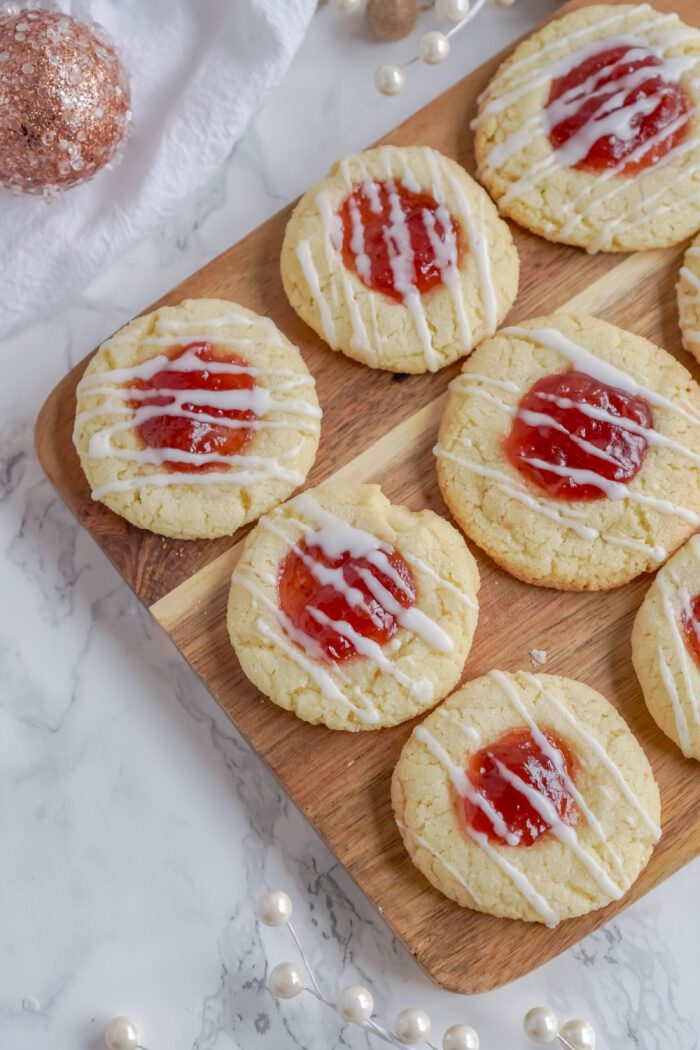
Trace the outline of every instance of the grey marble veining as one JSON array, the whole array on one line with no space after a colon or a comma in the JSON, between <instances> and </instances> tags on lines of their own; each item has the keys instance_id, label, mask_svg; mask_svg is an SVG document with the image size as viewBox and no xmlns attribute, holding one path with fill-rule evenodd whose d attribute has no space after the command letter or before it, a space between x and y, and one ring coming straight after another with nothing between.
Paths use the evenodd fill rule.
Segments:
<instances>
[{"instance_id":1,"label":"grey marble veining","mask_svg":"<svg viewBox=\"0 0 700 1050\"><path fill-rule=\"evenodd\" d=\"M126 1012L142 1021L150 1050L322 1050L380 1045L310 998L279 1004L264 989L266 966L296 955L285 931L260 929L251 904L264 885L286 887L294 898L298 931L330 997L351 980L368 983L386 1023L404 1006L421 1005L432 1013L437 1033L462 1020L479 1029L484 1050L525 1050L520 1018L530 1006L548 1002L564 1017L587 1016L598 1026L599 1044L612 1050L683 1050L698 1046L699 864L691 865L575 949L507 988L475 998L460 997L432 987L258 760L43 479L32 450L32 423L45 394L69 367L115 328L300 192L342 153L367 144L556 6L555 0L521 0L509 10L491 9L464 36L447 64L436 70L412 69L410 86L400 99L384 101L371 88L372 69L393 52L363 40L329 10L320 13L282 89L262 109L220 173L170 223L133 248L58 315L0 342L0 549L0 813L2 932L0 959L0 1047L15 1050L97 1050L108 1018ZM402 58L411 51L404 42L393 49Z\"/></svg>"}]
</instances>

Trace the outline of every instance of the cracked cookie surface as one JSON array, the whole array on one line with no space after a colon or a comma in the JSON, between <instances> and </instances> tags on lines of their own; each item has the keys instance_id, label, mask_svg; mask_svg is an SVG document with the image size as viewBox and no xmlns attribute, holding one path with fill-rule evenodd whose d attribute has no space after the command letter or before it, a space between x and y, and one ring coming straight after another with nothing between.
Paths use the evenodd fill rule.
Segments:
<instances>
[{"instance_id":1,"label":"cracked cookie surface","mask_svg":"<svg viewBox=\"0 0 700 1050\"><path fill-rule=\"evenodd\" d=\"M658 573L647 593L635 619L632 635L632 659L648 709L661 730L678 745L685 756L700 761L700 536L695 535L681 548Z\"/></svg>"},{"instance_id":2,"label":"cracked cookie surface","mask_svg":"<svg viewBox=\"0 0 700 1050\"><path fill-rule=\"evenodd\" d=\"M700 31L682 24L677 16L658 13L647 4L614 5L594 4L555 19L521 43L499 69L481 98L476 124L475 145L479 176L503 214L549 240L581 246L591 251L636 251L676 244L695 232L700 224L700 196L696 175L700 159ZM607 141L613 142L608 164L599 153Z\"/></svg>"},{"instance_id":3,"label":"cracked cookie surface","mask_svg":"<svg viewBox=\"0 0 700 1050\"><path fill-rule=\"evenodd\" d=\"M700 235L693 242L686 251L681 269L677 288L679 312L679 321L685 349L700 362Z\"/></svg>"},{"instance_id":4,"label":"cracked cookie surface","mask_svg":"<svg viewBox=\"0 0 700 1050\"><path fill-rule=\"evenodd\" d=\"M660 795L648 760L628 726L604 697L581 682L557 676L494 672L466 683L416 727L403 749L392 778L392 802L399 831L413 863L436 889L460 905L498 916L555 925L558 921L587 913L624 895L646 864L660 833ZM546 751L555 740L568 757L558 778L550 762L547 780L513 781L521 799L533 800L548 817L547 801L558 779L560 790L570 791L572 810L565 824L553 820L533 844L500 841L476 827L466 816L465 799L474 791L471 758L485 752L496 753L499 739L515 733L530 735L530 762L538 756L546 772ZM506 793L501 790L493 819L504 816ZM489 791L480 787L481 800L493 798L493 780Z\"/></svg>"},{"instance_id":5,"label":"cracked cookie surface","mask_svg":"<svg viewBox=\"0 0 700 1050\"><path fill-rule=\"evenodd\" d=\"M298 350L270 320L229 301L200 298L160 308L127 324L101 346L89 363L78 386L73 440L94 497L138 527L178 539L213 538L228 535L284 500L303 482L314 460L319 442L321 413L313 381Z\"/></svg>"},{"instance_id":6,"label":"cracked cookie surface","mask_svg":"<svg viewBox=\"0 0 700 1050\"><path fill-rule=\"evenodd\" d=\"M227 619L230 639L246 676L265 696L304 720L344 731L370 730L398 724L434 706L459 681L477 622L479 577L476 563L457 529L429 510L417 512L390 503L378 486L329 482L301 494L260 521L248 537L232 578Z\"/></svg>"},{"instance_id":7,"label":"cracked cookie surface","mask_svg":"<svg viewBox=\"0 0 700 1050\"><path fill-rule=\"evenodd\" d=\"M332 348L372 367L407 373L435 371L465 355L501 323L517 295L519 261L510 231L484 190L456 162L427 147L400 148L385 146L349 156L334 166L328 176L302 196L287 226L281 256L281 273L286 295L299 316Z\"/></svg>"},{"instance_id":8,"label":"cracked cookie surface","mask_svg":"<svg viewBox=\"0 0 700 1050\"><path fill-rule=\"evenodd\" d=\"M452 384L439 433L437 472L442 495L460 527L502 567L525 582L571 590L594 590L614 587L658 566L695 531L700 523L700 388L676 358L644 339L589 316L551 315L505 329L479 346ZM587 418L552 418L552 409L572 402L542 388L549 383L582 375L594 378L594 404L582 406ZM506 451L514 428L530 425L542 449L517 466ZM543 473L547 482L559 480L564 488L571 476L586 484L585 499L576 499L576 487L570 494L541 484ZM570 465L572 448L561 447L563 439L585 449L587 471ZM629 419L617 417L619 397L634 407ZM603 440L598 427L599 419L612 428ZM623 472L628 454L634 453L633 469ZM532 396L540 397L538 414L534 416Z\"/></svg>"}]
</instances>

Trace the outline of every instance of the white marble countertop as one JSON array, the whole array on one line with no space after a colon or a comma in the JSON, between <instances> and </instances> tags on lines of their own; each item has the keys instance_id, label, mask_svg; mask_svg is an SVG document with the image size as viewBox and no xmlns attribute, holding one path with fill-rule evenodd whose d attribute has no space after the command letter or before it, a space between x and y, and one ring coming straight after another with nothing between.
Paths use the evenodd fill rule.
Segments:
<instances>
[{"instance_id":1,"label":"white marble countertop","mask_svg":"<svg viewBox=\"0 0 700 1050\"><path fill-rule=\"evenodd\" d=\"M584 1016L596 1023L600 1045L611 1050L687 1050L698 1045L699 864L691 865L573 950L514 984L484 996L463 998L432 987L249 748L44 480L32 452L33 419L46 394L67 368L125 321L307 187L338 155L366 145L557 6L555 0L521 0L511 9L490 8L464 33L445 67L412 69L410 86L398 100L382 100L371 87L372 69L393 52L365 41L331 10L319 12L287 78L258 115L216 179L167 226L128 252L58 315L0 343L2 378L0 385L0 683L0 909L0 1046L5 1050L98 1050L107 1019L125 1012L142 1020L149 1050L270 1050L381 1046L310 998L278 1004L264 988L266 966L295 955L284 932L258 929L251 904L265 884L290 891L307 951L320 966L328 994L358 978L374 989L379 1015L390 1024L397 1009L418 1004L431 1011L438 1036L450 1023L471 1023L481 1034L483 1050L525 1050L520 1021L528 1007L546 1002L564 1017ZM404 58L411 47L403 43L394 52Z\"/></svg>"}]
</instances>

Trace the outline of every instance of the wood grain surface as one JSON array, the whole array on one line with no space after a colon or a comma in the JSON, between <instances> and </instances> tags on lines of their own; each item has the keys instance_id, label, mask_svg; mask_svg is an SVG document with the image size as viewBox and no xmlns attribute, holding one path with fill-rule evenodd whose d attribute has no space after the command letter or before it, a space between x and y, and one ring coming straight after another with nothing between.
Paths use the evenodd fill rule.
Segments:
<instances>
[{"instance_id":1,"label":"wood grain surface","mask_svg":"<svg viewBox=\"0 0 700 1050\"><path fill-rule=\"evenodd\" d=\"M168 634L199 676L430 977L457 992L482 992L522 975L583 938L700 852L700 777L696 766L661 734L647 712L631 665L630 634L633 617L649 584L648 576L609 593L574 594L530 587L508 576L476 549L482 580L479 623L464 678L472 678L498 666L505 670L530 669L529 649L548 650L547 672L579 678L608 696L631 726L650 759L662 793L663 835L646 870L622 901L554 929L488 917L453 905L430 886L405 855L391 812L388 793L392 769L413 723L378 732L347 734L307 725L262 698L243 676L226 637L225 608L229 580L243 536L208 542L175 541L139 531L92 500L71 442L75 387L85 365L83 361L52 391L37 421L36 444L42 466L56 489ZM176 303L186 297L223 297L270 316L299 347L316 379L324 415L321 448L308 484L333 476L379 482L391 500L449 516L440 496L431 452L447 386L458 365L436 375L398 376L372 371L328 350L291 310L282 290L277 264L288 207L168 294L160 303ZM578 249L550 244L514 227L522 268L520 293L509 322L562 309L589 312L657 342L699 373L681 346L674 291L682 248L625 256L589 256ZM475 168L469 124L477 97L503 56L497 56L381 140L399 145L427 144L455 158L473 173ZM690 23L700 25L698 0L655 0L659 11L675 10ZM586 5L577 0L562 10Z\"/></svg>"}]
</instances>

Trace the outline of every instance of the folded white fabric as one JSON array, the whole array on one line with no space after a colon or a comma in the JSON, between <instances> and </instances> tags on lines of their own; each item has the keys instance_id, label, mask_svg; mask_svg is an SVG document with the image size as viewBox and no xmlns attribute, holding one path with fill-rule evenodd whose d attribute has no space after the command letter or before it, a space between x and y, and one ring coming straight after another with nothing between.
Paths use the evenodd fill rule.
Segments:
<instances>
[{"instance_id":1,"label":"folded white fabric","mask_svg":"<svg viewBox=\"0 0 700 1050\"><path fill-rule=\"evenodd\" d=\"M78 17L87 15L103 25L114 39L130 77L135 131L114 171L101 171L92 182L69 190L50 206L37 197L16 197L0 188L0 242L2 249L2 290L0 294L0 334L47 314L83 289L95 274L130 243L176 211L179 202L207 181L228 154L265 98L282 77L302 40L317 0L88 0L75 0L60 6Z\"/></svg>"}]
</instances>

